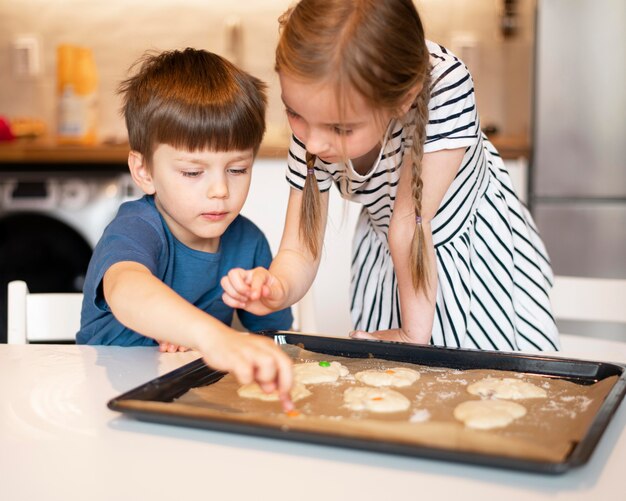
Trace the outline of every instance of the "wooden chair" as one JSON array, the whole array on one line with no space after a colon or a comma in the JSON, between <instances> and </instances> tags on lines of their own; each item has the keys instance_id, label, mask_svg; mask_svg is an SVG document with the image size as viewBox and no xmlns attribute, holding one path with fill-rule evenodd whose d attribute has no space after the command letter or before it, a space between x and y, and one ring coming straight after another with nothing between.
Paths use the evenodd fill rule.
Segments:
<instances>
[{"instance_id":1,"label":"wooden chair","mask_svg":"<svg viewBox=\"0 0 626 501\"><path fill-rule=\"evenodd\" d=\"M34 342L62 343L75 341L75 336L80 326L80 318L83 293L30 293L26 282L19 280L8 283L8 291L7 340L9 344L24 344Z\"/></svg>"},{"instance_id":2,"label":"wooden chair","mask_svg":"<svg viewBox=\"0 0 626 501\"><path fill-rule=\"evenodd\" d=\"M608 279L565 276L556 276L551 295L551 300L554 317L558 320L587 321L626 323L626 279Z\"/></svg>"}]
</instances>

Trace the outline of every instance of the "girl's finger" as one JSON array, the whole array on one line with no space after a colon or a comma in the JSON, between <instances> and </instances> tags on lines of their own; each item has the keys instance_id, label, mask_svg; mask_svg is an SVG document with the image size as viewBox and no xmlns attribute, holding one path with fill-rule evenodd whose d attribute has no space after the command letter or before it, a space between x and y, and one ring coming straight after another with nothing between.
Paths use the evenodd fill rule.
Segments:
<instances>
[{"instance_id":1,"label":"girl's finger","mask_svg":"<svg viewBox=\"0 0 626 501\"><path fill-rule=\"evenodd\" d=\"M233 286L231 282L227 277L223 277L220 282L225 294L235 302L244 303L248 300L247 296L239 293ZM229 306L234 307L239 307L235 306L229 304Z\"/></svg>"},{"instance_id":2,"label":"girl's finger","mask_svg":"<svg viewBox=\"0 0 626 501\"><path fill-rule=\"evenodd\" d=\"M250 299L255 300L259 299L262 294L264 286L269 285L270 276L268 270L256 270L252 275L250 283Z\"/></svg>"},{"instance_id":3,"label":"girl's finger","mask_svg":"<svg viewBox=\"0 0 626 501\"><path fill-rule=\"evenodd\" d=\"M239 294L246 296L249 294L249 286L246 281L249 272L246 271L240 268L236 268L229 271L227 277L235 291Z\"/></svg>"}]
</instances>

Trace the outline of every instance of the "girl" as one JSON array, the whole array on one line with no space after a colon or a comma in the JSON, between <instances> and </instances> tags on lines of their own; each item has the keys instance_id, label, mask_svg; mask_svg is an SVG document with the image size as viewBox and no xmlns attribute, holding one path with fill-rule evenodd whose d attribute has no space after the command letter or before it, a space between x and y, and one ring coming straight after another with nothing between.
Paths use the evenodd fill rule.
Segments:
<instances>
[{"instance_id":1,"label":"girl","mask_svg":"<svg viewBox=\"0 0 626 501\"><path fill-rule=\"evenodd\" d=\"M302 297L313 282L319 262L328 205L328 191L333 182L344 197L363 204L354 240L351 287L352 336L455 347L503 350L558 350L559 343L548 295L553 278L547 254L529 213L516 197L508 174L496 150L481 132L471 76L462 62L443 47L426 40L420 19L412 0L302 0L281 18L282 30L276 53L276 68L293 137L289 151L287 181L292 185L281 247L269 269L233 270L223 279L224 299L229 305L261 314L291 305Z\"/></svg>"}]
</instances>

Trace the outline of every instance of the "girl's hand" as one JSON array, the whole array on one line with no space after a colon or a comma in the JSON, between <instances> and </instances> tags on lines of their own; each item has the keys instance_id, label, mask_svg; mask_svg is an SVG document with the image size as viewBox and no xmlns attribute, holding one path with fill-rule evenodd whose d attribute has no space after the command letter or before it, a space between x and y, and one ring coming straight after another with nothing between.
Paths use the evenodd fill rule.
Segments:
<instances>
[{"instance_id":1,"label":"girl's hand","mask_svg":"<svg viewBox=\"0 0 626 501\"><path fill-rule=\"evenodd\" d=\"M244 270L240 268L231 269L227 275L221 279L221 284L224 290L222 298L225 303L232 308L243 309L257 315L264 315L282 308L286 295L281 283L265 268L259 267L252 270Z\"/></svg>"},{"instance_id":2,"label":"girl's hand","mask_svg":"<svg viewBox=\"0 0 626 501\"><path fill-rule=\"evenodd\" d=\"M185 352L189 350L189 348L188 348L167 342L161 341L159 343L158 341L159 347L159 351L162 352L174 353L177 352Z\"/></svg>"},{"instance_id":3,"label":"girl's hand","mask_svg":"<svg viewBox=\"0 0 626 501\"><path fill-rule=\"evenodd\" d=\"M386 341L390 341L408 343L416 343L417 341L413 340L401 329L392 329L388 330L384 330L369 332L359 330L351 331L348 336L353 339L379 340Z\"/></svg>"},{"instance_id":4,"label":"girl's hand","mask_svg":"<svg viewBox=\"0 0 626 501\"><path fill-rule=\"evenodd\" d=\"M290 395L293 380L291 359L270 339L260 336L233 331L228 333L218 332L212 332L210 336L205 336L200 344L199 349L206 363L212 368L233 373L241 385L256 382L267 394L277 390L283 409L286 413L294 408Z\"/></svg>"}]
</instances>

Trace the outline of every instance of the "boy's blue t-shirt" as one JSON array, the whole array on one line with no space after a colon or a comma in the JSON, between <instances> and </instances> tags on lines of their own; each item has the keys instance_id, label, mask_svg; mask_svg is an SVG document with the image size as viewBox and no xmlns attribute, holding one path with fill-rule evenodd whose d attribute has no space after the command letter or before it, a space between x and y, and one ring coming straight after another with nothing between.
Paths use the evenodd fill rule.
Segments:
<instances>
[{"instance_id":1,"label":"boy's blue t-shirt","mask_svg":"<svg viewBox=\"0 0 626 501\"><path fill-rule=\"evenodd\" d=\"M157 210L153 196L145 196L141 199L122 204L114 220L108 225L95 249L87 271L81 315L81 327L76 337L77 344L119 345L128 346L157 344L155 340L132 331L116 320L103 296L102 279L109 267L118 262L131 261L143 264L159 279L194 305L228 325L232 322L234 310L222 301L223 290L219 282L232 268L239 267L249 269L260 266L269 268L272 258L268 242L261 230L249 220L240 215L231 223L221 238L218 252L210 253L194 250L181 243L173 236ZM241 322L249 331L256 331L271 329L290 329L293 319L291 312L288 308L265 316L257 316L242 310L237 312Z\"/></svg>"}]
</instances>

